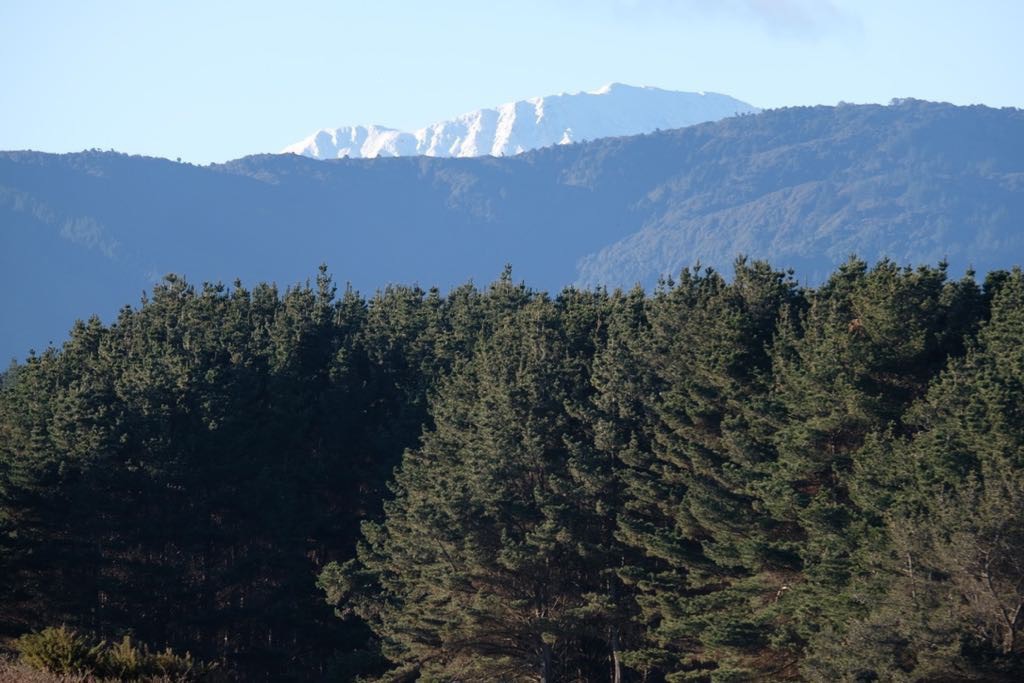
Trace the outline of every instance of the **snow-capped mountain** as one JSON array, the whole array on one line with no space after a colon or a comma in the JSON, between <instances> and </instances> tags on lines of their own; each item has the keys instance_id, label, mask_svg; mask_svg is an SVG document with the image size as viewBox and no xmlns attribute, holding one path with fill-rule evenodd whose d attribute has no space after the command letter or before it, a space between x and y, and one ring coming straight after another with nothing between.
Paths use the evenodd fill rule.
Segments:
<instances>
[{"instance_id":1,"label":"snow-capped mountain","mask_svg":"<svg viewBox=\"0 0 1024 683\"><path fill-rule=\"evenodd\" d=\"M466 113L452 120L438 122L410 133L380 126L349 126L333 129L322 129L281 151L319 159L419 155L443 157L506 156L542 147L607 137L647 133L659 129L678 128L760 110L751 105L722 94L682 92L612 83L594 91L533 98Z\"/></svg>"}]
</instances>

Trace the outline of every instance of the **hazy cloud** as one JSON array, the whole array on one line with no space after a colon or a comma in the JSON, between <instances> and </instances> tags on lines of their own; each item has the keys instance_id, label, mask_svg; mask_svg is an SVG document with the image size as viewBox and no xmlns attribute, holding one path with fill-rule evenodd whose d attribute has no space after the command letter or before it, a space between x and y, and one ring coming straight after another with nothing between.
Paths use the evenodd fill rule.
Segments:
<instances>
[{"instance_id":1,"label":"hazy cloud","mask_svg":"<svg viewBox=\"0 0 1024 683\"><path fill-rule=\"evenodd\" d=\"M850 24L854 19L842 11L835 3L828 0L728 0L732 3L739 5L760 19L775 28L815 33L837 29Z\"/></svg>"},{"instance_id":2,"label":"hazy cloud","mask_svg":"<svg viewBox=\"0 0 1024 683\"><path fill-rule=\"evenodd\" d=\"M801 37L815 37L825 34L859 29L860 20L833 0L610 0L615 10L621 14L640 18L651 15L663 17L673 15L679 18L692 17L696 14L746 22L754 22L772 32Z\"/></svg>"}]
</instances>

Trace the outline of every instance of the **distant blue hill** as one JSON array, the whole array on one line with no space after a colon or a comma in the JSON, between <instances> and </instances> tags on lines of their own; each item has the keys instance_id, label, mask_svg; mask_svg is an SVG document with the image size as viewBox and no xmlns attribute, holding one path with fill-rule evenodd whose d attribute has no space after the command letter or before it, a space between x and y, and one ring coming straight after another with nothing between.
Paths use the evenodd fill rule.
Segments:
<instances>
[{"instance_id":1,"label":"distant blue hill","mask_svg":"<svg viewBox=\"0 0 1024 683\"><path fill-rule=\"evenodd\" d=\"M854 251L870 261L887 255L903 263L934 263L946 257L955 275L972 265L980 271L1024 263L1024 111L901 100L889 106L867 105L781 109L675 130L554 147L505 158L395 158L319 161L292 155L265 155L204 167L104 152L57 155L29 152L0 152L0 358L23 357L29 349L62 342L73 320L97 313L109 321L121 305L132 304L167 272L181 273L193 281L273 280L284 286L314 275L317 264L327 261L336 279L366 291L397 282L445 288L470 280L486 284L511 262L516 276L539 288L557 289L572 283L615 286L648 285L697 261L728 271L739 253L796 268L800 279L815 282Z\"/></svg>"}]
</instances>

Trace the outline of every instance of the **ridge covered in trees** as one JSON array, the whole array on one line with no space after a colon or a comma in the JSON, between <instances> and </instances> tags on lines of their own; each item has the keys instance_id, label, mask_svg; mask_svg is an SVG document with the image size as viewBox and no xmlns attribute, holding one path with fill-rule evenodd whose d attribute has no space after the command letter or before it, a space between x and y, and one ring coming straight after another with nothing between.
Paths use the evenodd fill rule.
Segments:
<instances>
[{"instance_id":1,"label":"ridge covered in trees","mask_svg":"<svg viewBox=\"0 0 1024 683\"><path fill-rule=\"evenodd\" d=\"M313 283L280 291L271 285L196 288L173 276L107 327L95 319L77 324L65 344L10 367L0 381L0 628L7 639L62 623L113 642L128 634L152 647L187 652L245 680L764 681L1014 681L1024 675L1024 275L1019 269L951 279L944 265L913 268L850 259L817 288L800 286L792 273L740 259L730 279L710 269L688 269L651 292L567 289L553 296L515 282L509 270L487 288L465 285L446 293L396 285L366 299L348 288L339 294L324 268Z\"/></svg>"},{"instance_id":2,"label":"ridge covered in trees","mask_svg":"<svg viewBox=\"0 0 1024 683\"><path fill-rule=\"evenodd\" d=\"M556 292L566 285L653 288L659 277L699 262L728 273L737 252L797 271L802 283L818 286L852 252L872 262L886 255L900 262L934 263L947 256L955 273L973 265L981 272L1012 267L1024 258L1024 109L966 106L906 99L890 103L782 108L673 130L550 147L508 157L444 158L428 157L316 160L290 155L257 155L207 167L95 150L78 153L0 152L0 285L8 324L0 340L0 363L64 338L69 322L90 312L112 322L120 305L152 287L155 273L181 272L198 281L294 282L309 276L312 265L325 260L363 292L396 282L434 283L446 290L470 278L485 284L509 261L531 286ZM76 273L75 286L67 286L67 273Z\"/></svg>"}]
</instances>

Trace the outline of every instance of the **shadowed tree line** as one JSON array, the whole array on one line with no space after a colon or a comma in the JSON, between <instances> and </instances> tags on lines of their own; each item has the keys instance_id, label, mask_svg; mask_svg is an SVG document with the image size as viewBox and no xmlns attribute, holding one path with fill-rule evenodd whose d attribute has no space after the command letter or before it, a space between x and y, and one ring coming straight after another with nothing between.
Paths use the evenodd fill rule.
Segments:
<instances>
[{"instance_id":1,"label":"shadowed tree line","mask_svg":"<svg viewBox=\"0 0 1024 683\"><path fill-rule=\"evenodd\" d=\"M60 623L112 640L131 633L139 642L186 651L244 679L638 681L1012 681L1024 676L1024 277L1018 270L952 280L943 266L911 268L849 260L818 288L800 287L790 273L740 259L730 280L711 270L689 269L650 293L568 289L553 297L514 282L509 271L486 289L466 285L447 293L395 286L368 298L336 290L324 268L313 283L280 292L271 285L195 288L172 276L112 324L78 323L65 344L10 367L0 385L0 627L7 638Z\"/></svg>"}]
</instances>

